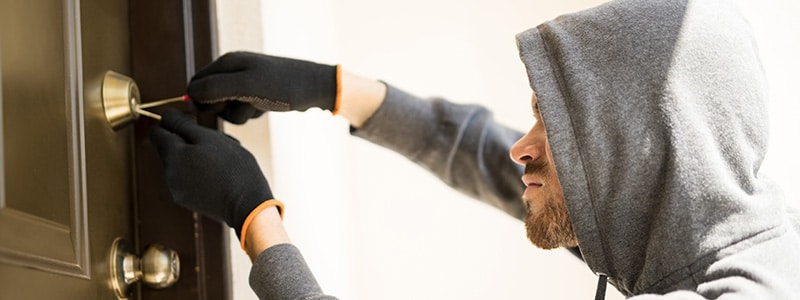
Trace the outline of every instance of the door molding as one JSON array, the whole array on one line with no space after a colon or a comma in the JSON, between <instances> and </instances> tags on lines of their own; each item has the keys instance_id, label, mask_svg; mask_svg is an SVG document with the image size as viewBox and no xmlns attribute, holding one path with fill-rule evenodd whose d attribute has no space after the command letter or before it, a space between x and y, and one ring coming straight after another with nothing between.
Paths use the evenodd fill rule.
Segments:
<instances>
[{"instance_id":1,"label":"door molding","mask_svg":"<svg viewBox=\"0 0 800 300\"><path fill-rule=\"evenodd\" d=\"M0 262L83 278L90 278L87 221L87 203L85 151L85 135L83 125L83 95L81 79L80 25L80 9L79 2L74 0L64 0L61 12L61 28L63 43L63 98L65 110L67 137L66 165L67 173L64 179L70 181L65 185L69 188L66 194L69 209L68 214L69 224L65 224L16 209L8 205L6 183L8 173L4 163L5 157L4 149L3 92L0 93L0 228L14 228L14 230L0 231ZM50 247L41 247L43 241ZM4 71L1 63L0 74ZM0 92L3 83L0 79ZM53 28L55 33L60 28ZM28 80L36 79L27 76Z\"/></svg>"}]
</instances>

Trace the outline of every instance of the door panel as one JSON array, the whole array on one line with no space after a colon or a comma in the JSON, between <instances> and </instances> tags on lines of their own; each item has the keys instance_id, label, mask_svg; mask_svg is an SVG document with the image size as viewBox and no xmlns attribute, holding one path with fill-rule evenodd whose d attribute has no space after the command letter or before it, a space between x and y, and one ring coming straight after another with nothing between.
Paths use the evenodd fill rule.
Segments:
<instances>
[{"instance_id":1,"label":"door panel","mask_svg":"<svg viewBox=\"0 0 800 300\"><path fill-rule=\"evenodd\" d=\"M79 92L79 81L71 80L79 74L76 59L78 44L75 38L76 22L58 1L31 1L27 2L4 3L0 13L0 108L3 162L0 175L3 192L0 196L0 260L20 266L80 277L89 277L85 209L85 174L81 127L77 117L80 109ZM28 37L29 31L19 28L29 28L43 34Z\"/></svg>"},{"instance_id":2,"label":"door panel","mask_svg":"<svg viewBox=\"0 0 800 300\"><path fill-rule=\"evenodd\" d=\"M149 133L154 121L145 118L119 131L113 131L105 119L99 92L103 76L108 69L135 78L142 92L142 102L183 94L185 85L195 68L211 61L213 50L213 1L203 0L164 1L159 0L28 0L26 1L0 1L0 299L117 299L111 285L109 256L112 244L117 237L127 239L138 252L151 243L160 243L178 251L181 258L181 278L174 287L158 291L136 285L131 299L230 299L227 226L172 204L161 173L160 162L149 140ZM216 117L207 115L198 118L203 125L216 128Z\"/></svg>"},{"instance_id":3,"label":"door panel","mask_svg":"<svg viewBox=\"0 0 800 300\"><path fill-rule=\"evenodd\" d=\"M80 1L37 0L33 1L4 1L0 6L0 106L2 122L2 155L0 209L0 299L115 299L115 293L109 286L108 252L117 236L133 240L132 215L133 183L131 129L115 132L110 129L103 114L99 88L103 73L109 69L124 73L129 72L128 15L127 0L108 1L102 0Z\"/></svg>"}]
</instances>

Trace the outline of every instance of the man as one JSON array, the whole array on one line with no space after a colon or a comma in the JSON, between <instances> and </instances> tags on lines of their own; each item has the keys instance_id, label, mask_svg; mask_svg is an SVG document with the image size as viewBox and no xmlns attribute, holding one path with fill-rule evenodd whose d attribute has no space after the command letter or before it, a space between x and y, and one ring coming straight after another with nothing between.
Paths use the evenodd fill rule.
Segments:
<instances>
[{"instance_id":1,"label":"man","mask_svg":"<svg viewBox=\"0 0 800 300\"><path fill-rule=\"evenodd\" d=\"M484 107L421 99L387 84L351 74L338 67L250 53L227 54L194 76L188 91L200 109L212 109L231 122L242 123L267 111L305 110L313 106L329 110L350 120L353 134L398 152L433 172L449 185L525 221L529 239L540 248L577 247L588 267L632 299L792 299L800 294L800 262L792 255L800 249L798 213L786 207L778 188L758 174L766 145L766 87L756 51L744 19L725 1L617 1L550 21L517 36L520 53L534 93L530 102L536 122L525 136L496 123ZM241 235L243 246L254 261L250 285L264 299L326 299L299 254L280 227L280 202L270 201L274 197L251 155L226 135L200 128L176 112L168 112L152 136L164 161L166 176L176 203L224 219Z\"/></svg>"}]
</instances>

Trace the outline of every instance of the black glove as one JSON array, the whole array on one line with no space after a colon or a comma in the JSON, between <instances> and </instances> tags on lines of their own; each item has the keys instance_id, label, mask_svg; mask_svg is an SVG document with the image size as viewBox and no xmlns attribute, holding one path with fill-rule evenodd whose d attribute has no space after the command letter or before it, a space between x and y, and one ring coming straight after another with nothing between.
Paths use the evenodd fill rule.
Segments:
<instances>
[{"instance_id":1,"label":"black glove","mask_svg":"<svg viewBox=\"0 0 800 300\"><path fill-rule=\"evenodd\" d=\"M152 130L151 138L156 147L162 161L165 177L174 201L184 207L223 220L240 235L243 223L252 210L265 201L273 198L269 185L252 154L242 147L239 142L223 133L197 125L188 117L173 108L163 112L161 123Z\"/></svg>"},{"instance_id":2,"label":"black glove","mask_svg":"<svg viewBox=\"0 0 800 300\"><path fill-rule=\"evenodd\" d=\"M331 111L335 110L337 90L337 67L306 61L246 52L232 52L222 56L194 75L188 87L188 95L201 110L213 110L221 117L235 124L242 124L250 118L258 117L265 111L304 111L312 107L317 107Z\"/></svg>"}]
</instances>

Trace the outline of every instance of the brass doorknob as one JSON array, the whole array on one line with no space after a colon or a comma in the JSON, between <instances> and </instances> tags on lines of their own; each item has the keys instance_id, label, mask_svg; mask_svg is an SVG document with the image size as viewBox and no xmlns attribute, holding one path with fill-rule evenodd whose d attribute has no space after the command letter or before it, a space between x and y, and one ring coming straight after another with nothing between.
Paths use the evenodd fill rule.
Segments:
<instances>
[{"instance_id":1,"label":"brass doorknob","mask_svg":"<svg viewBox=\"0 0 800 300\"><path fill-rule=\"evenodd\" d=\"M180 270L180 262L177 252L160 244L155 244L148 246L141 258L140 272L142 282L148 286L159 289L171 286L178 281ZM130 255L135 259L135 256ZM135 263L134 268L135 271Z\"/></svg>"},{"instance_id":2,"label":"brass doorknob","mask_svg":"<svg viewBox=\"0 0 800 300\"><path fill-rule=\"evenodd\" d=\"M170 249L160 244L152 244L148 246L140 258L133 254L129 245L124 239L117 239L112 248L111 259L112 277L112 284L117 293L120 298L125 298L130 297L131 287L135 282L140 281L149 287L156 289L161 289L169 287L173 285L178 281L180 273L180 264L179 257L176 251Z\"/></svg>"}]
</instances>

